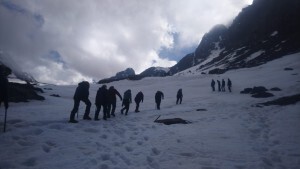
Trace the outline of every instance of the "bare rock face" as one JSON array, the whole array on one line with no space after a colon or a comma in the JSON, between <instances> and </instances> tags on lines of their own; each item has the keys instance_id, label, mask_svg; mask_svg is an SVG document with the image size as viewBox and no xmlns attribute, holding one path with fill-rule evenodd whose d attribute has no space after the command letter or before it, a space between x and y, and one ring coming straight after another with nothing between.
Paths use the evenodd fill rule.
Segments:
<instances>
[{"instance_id":1,"label":"bare rock face","mask_svg":"<svg viewBox=\"0 0 300 169\"><path fill-rule=\"evenodd\" d=\"M37 90L39 92L43 92L43 90L39 88L37 88L30 84L29 84L9 83L8 88L9 96L8 94L9 102L27 102L30 100L45 100L45 98L44 97L37 94Z\"/></svg>"}]
</instances>

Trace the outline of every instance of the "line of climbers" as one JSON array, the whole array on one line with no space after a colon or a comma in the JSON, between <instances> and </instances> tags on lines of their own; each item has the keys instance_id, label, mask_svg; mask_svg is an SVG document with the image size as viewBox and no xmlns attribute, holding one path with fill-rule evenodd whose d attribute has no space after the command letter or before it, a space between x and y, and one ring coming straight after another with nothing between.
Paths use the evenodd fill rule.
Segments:
<instances>
[{"instance_id":1,"label":"line of climbers","mask_svg":"<svg viewBox=\"0 0 300 169\"><path fill-rule=\"evenodd\" d=\"M218 87L218 91L220 92L222 92L220 91L225 92L225 85L226 87L225 81L226 80L222 79L222 83L218 80L217 79ZM227 86L230 93L231 91L232 83L230 79L228 77L227 84ZM211 82L212 91L215 91L215 82L213 78Z\"/></svg>"},{"instance_id":2,"label":"line of climbers","mask_svg":"<svg viewBox=\"0 0 300 169\"><path fill-rule=\"evenodd\" d=\"M103 113L103 119L106 120L112 116L115 117L115 113L117 98L116 96L118 96L122 102L121 114L125 113L126 116L129 110L130 104L132 100L131 90L129 89L124 92L123 98L117 90L112 85L108 90L106 85L101 85L103 86L98 89L95 100L96 109L95 113L94 120L99 121L99 114L102 107ZM69 123L76 123L79 121L75 120L75 116L78 111L80 101L83 101L86 105L85 112L83 118L85 120L89 120L93 119L89 115L90 113L91 103L89 99L88 100L89 94L89 89L90 85L88 81L84 81L79 83L77 87L73 98L74 100L74 106L71 112ZM139 107L140 103L144 101L144 94L140 91L136 95L134 100L136 104L135 113L140 112ZM163 98L164 100L164 94L160 91L156 91L155 98L156 108L160 111L160 105ZM181 104L183 95L182 94L182 89L179 89L177 93L177 99L176 104Z\"/></svg>"}]
</instances>

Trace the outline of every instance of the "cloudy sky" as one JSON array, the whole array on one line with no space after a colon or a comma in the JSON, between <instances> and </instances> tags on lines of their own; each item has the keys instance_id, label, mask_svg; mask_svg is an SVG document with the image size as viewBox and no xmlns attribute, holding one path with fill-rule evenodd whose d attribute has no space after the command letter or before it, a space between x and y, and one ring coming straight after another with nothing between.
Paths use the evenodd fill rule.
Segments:
<instances>
[{"instance_id":1,"label":"cloudy sky","mask_svg":"<svg viewBox=\"0 0 300 169\"><path fill-rule=\"evenodd\" d=\"M98 80L115 75L115 73L131 67L138 73L152 66L170 67L178 62L184 55L194 51L204 34L217 24L229 25L242 8L252 3L252 0L83 0L0 0L0 59L7 64L19 70L30 73L39 81L60 84L73 84L83 80Z\"/></svg>"}]
</instances>

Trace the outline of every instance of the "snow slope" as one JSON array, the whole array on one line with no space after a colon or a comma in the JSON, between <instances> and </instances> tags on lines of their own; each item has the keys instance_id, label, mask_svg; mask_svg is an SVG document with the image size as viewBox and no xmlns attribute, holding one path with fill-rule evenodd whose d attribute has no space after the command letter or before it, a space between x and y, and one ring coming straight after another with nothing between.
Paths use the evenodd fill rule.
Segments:
<instances>
[{"instance_id":1,"label":"snow slope","mask_svg":"<svg viewBox=\"0 0 300 169\"><path fill-rule=\"evenodd\" d=\"M73 104L72 99L76 86L59 86L49 85L43 87L52 89L43 94L45 101L32 101L28 103L10 103L7 128L7 133L0 133L0 169L18 168L27 169L95 169L181 169L255 169L276 168L297 169L300 165L300 111L300 102L294 105L284 106L254 107L253 104L268 101L273 99L298 93L300 89L300 63L299 54L287 56L258 67L229 71L222 75L201 75L177 76L161 78L155 77L148 78L138 81L121 81L110 83L121 93L128 89L132 90L133 98L138 91L143 91L146 99L140 104L141 113L133 113L135 105L131 104L129 115L125 116L120 114L121 103L118 99L116 117L105 121L84 121L82 118L85 106L81 102L78 124L71 124L67 123ZM238 93L245 88L262 85L268 88L279 87L283 91L273 92L275 98L259 99ZM233 92L212 92L210 88L211 79L229 78L233 81ZM178 117L193 122L189 124L166 125L152 122L161 114L161 119ZM163 91L166 98L162 101L161 110L155 110L154 95L157 90ZM183 104L175 105L176 93L179 88L183 88ZM90 100L94 102L96 92L100 85L92 85L90 91ZM0 125L3 126L4 113L1 107L0 114ZM94 104L90 112L93 118L95 108ZM283 71L287 67L295 68L291 71ZM60 98L49 96L52 94L60 94ZM202 108L208 111L195 111Z\"/></svg>"}]
</instances>

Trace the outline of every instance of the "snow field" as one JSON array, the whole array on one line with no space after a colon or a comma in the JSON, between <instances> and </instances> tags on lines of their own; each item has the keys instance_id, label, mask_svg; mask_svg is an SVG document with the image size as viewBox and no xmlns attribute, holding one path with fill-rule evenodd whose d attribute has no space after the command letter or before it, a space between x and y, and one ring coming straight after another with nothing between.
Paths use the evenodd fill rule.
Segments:
<instances>
[{"instance_id":1,"label":"snow field","mask_svg":"<svg viewBox=\"0 0 300 169\"><path fill-rule=\"evenodd\" d=\"M125 80L111 83L107 87L112 85L122 94L128 89L132 89L133 99L140 90L145 94L144 102L140 106L141 113L134 113L135 103L131 104L128 116L120 115L121 101L117 102L116 116L106 121L84 121L82 118L85 107L82 102L79 111L79 124L73 124L67 123L73 104L72 98L77 86L45 86L54 90L45 90L46 101L32 101L28 103L10 103L7 128L7 133L0 133L0 169L21 168L52 169L56 168L93 169L153 169L180 169L184 168L199 169L255 169L276 168L297 169L300 165L300 122L300 104L285 106L272 106L260 108L252 105L300 92L299 78L300 68L299 54L293 54L258 67L230 71L222 75L195 75L158 78L151 77L138 81L129 81ZM266 88L279 87L282 91L272 92L276 97L263 99L258 99L239 93L243 88L264 85ZM230 78L233 83L233 92L211 92L210 83L212 78L220 80ZM171 118L182 118L193 123L187 124L166 125L152 122L160 115L160 119ZM161 110L155 110L154 94L158 89L165 93L165 98L162 102ZM183 101L182 105L176 105L176 93L179 88L183 88ZM94 103L96 92L101 85L91 85L90 92L90 101ZM94 116L95 106L93 103L90 116ZM287 67L293 67L294 71L283 71ZM60 94L59 98L49 96L52 94ZM1 109L0 118L3 119L3 109ZM208 111L196 111L202 108ZM4 125L1 120L0 125Z\"/></svg>"}]
</instances>

